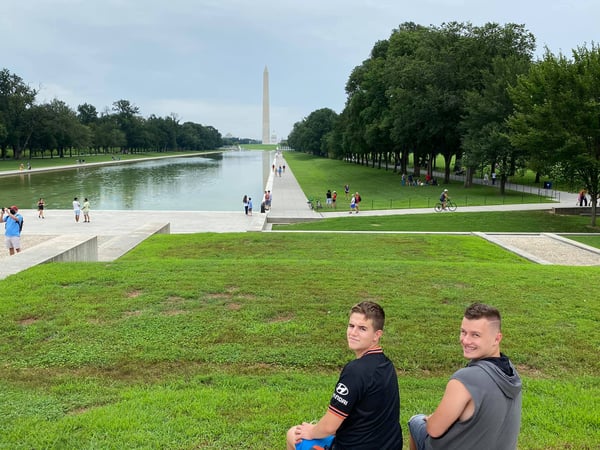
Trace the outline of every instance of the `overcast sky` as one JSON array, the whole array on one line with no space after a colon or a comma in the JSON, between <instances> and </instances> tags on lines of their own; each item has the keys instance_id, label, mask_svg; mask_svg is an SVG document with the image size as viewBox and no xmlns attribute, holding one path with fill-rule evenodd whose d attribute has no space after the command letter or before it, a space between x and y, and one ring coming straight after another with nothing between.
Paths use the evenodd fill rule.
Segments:
<instances>
[{"instance_id":1,"label":"overcast sky","mask_svg":"<svg viewBox=\"0 0 600 450\"><path fill-rule=\"evenodd\" d=\"M539 57L546 45L553 53L569 53L577 46L599 42L600 0L590 0L303 0L23 0L5 2L0 15L0 66L19 76L32 87L40 90L37 101L44 102L57 98L74 108L83 103L91 103L100 113L118 100L124 99L139 107L142 116L177 114L182 122L189 121L216 127L221 134L262 139L262 84L264 67L268 66L270 81L271 130L280 140L288 135L294 124L315 110L326 107L341 113L346 99L344 88L351 71L365 60L376 41L389 38L393 29L408 21L427 26L457 21L482 25L488 22L523 24L536 36Z\"/></svg>"}]
</instances>

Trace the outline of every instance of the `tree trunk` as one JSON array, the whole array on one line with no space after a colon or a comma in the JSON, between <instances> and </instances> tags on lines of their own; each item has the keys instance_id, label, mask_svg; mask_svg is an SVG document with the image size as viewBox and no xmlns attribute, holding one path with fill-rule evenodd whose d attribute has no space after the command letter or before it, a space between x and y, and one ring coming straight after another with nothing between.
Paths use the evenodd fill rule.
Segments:
<instances>
[{"instance_id":1,"label":"tree trunk","mask_svg":"<svg viewBox=\"0 0 600 450\"><path fill-rule=\"evenodd\" d=\"M466 170L464 182L464 188L468 188L472 187L473 183L473 179L475 170L471 167L467 167Z\"/></svg>"},{"instance_id":2,"label":"tree trunk","mask_svg":"<svg viewBox=\"0 0 600 450\"><path fill-rule=\"evenodd\" d=\"M503 195L505 194L505 188L507 180L507 178L508 178L506 174L502 173L500 177L500 194Z\"/></svg>"},{"instance_id":3,"label":"tree trunk","mask_svg":"<svg viewBox=\"0 0 600 450\"><path fill-rule=\"evenodd\" d=\"M445 165L444 176L444 184L449 184L450 180L450 172L451 168L450 165L452 157L452 155L444 154Z\"/></svg>"},{"instance_id":4,"label":"tree trunk","mask_svg":"<svg viewBox=\"0 0 600 450\"><path fill-rule=\"evenodd\" d=\"M596 217L597 205L598 193L596 192L590 192L591 213L591 226L594 227L596 226Z\"/></svg>"}]
</instances>

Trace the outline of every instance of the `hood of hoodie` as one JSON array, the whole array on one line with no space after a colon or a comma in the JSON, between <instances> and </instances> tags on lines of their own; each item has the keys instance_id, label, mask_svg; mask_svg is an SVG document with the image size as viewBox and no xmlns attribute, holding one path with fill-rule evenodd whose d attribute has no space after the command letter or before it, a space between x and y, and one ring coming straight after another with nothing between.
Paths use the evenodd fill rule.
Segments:
<instances>
[{"instance_id":1,"label":"hood of hoodie","mask_svg":"<svg viewBox=\"0 0 600 450\"><path fill-rule=\"evenodd\" d=\"M482 368L493 380L506 397L513 399L521 392L522 386L521 380L515 368L506 355L502 355L498 358L488 358L472 361L466 366L476 366Z\"/></svg>"}]
</instances>

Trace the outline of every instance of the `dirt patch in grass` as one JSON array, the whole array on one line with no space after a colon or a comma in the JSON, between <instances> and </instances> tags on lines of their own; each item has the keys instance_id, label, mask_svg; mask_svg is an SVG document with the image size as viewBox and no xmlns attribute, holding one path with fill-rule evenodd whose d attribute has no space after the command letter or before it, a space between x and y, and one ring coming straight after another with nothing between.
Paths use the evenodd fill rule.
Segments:
<instances>
[{"instance_id":1,"label":"dirt patch in grass","mask_svg":"<svg viewBox=\"0 0 600 450\"><path fill-rule=\"evenodd\" d=\"M206 294L205 297L207 299L231 299L233 295L232 293L213 293L211 294Z\"/></svg>"},{"instance_id":2,"label":"dirt patch in grass","mask_svg":"<svg viewBox=\"0 0 600 450\"><path fill-rule=\"evenodd\" d=\"M544 376L543 372L539 369L528 365L522 364L516 366L517 370L518 371L520 376L526 376L532 378L544 378Z\"/></svg>"},{"instance_id":3,"label":"dirt patch in grass","mask_svg":"<svg viewBox=\"0 0 600 450\"><path fill-rule=\"evenodd\" d=\"M178 309L174 309L172 310L168 310L163 312L162 315L167 316L173 316L185 314L187 313L187 311Z\"/></svg>"},{"instance_id":4,"label":"dirt patch in grass","mask_svg":"<svg viewBox=\"0 0 600 450\"><path fill-rule=\"evenodd\" d=\"M37 317L28 317L18 321L19 325L24 326L29 326L35 323L39 320Z\"/></svg>"},{"instance_id":5,"label":"dirt patch in grass","mask_svg":"<svg viewBox=\"0 0 600 450\"><path fill-rule=\"evenodd\" d=\"M291 320L294 316L294 315L290 313L288 314L284 314L273 317L267 321L270 323L272 323L285 322Z\"/></svg>"}]
</instances>

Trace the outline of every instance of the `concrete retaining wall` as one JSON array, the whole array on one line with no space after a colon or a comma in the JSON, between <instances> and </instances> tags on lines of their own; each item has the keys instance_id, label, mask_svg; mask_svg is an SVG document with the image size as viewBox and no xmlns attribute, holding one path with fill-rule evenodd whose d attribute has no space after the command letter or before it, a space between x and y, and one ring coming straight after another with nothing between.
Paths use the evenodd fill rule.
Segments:
<instances>
[{"instance_id":1,"label":"concrete retaining wall","mask_svg":"<svg viewBox=\"0 0 600 450\"><path fill-rule=\"evenodd\" d=\"M552 212L555 214L564 215L585 215L590 216L592 208L583 206L584 207L574 206L572 207L568 207L552 208ZM596 216L600 215L600 208L597 207Z\"/></svg>"},{"instance_id":2,"label":"concrete retaining wall","mask_svg":"<svg viewBox=\"0 0 600 450\"><path fill-rule=\"evenodd\" d=\"M137 246L145 239L155 234L170 234L170 223L159 222L152 222L146 224L139 228L133 231L129 234L117 236L100 245L98 249L98 261L112 261L118 258Z\"/></svg>"},{"instance_id":3,"label":"concrete retaining wall","mask_svg":"<svg viewBox=\"0 0 600 450\"><path fill-rule=\"evenodd\" d=\"M98 251L97 236L70 236L63 235L54 238L40 244L31 249L16 254L8 258L5 263L0 268L0 280L36 265L52 262L73 262L77 261L90 262L94 262L98 260Z\"/></svg>"}]
</instances>

